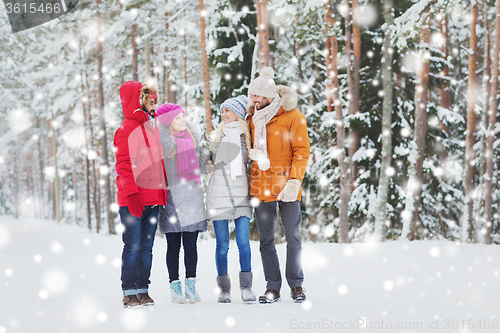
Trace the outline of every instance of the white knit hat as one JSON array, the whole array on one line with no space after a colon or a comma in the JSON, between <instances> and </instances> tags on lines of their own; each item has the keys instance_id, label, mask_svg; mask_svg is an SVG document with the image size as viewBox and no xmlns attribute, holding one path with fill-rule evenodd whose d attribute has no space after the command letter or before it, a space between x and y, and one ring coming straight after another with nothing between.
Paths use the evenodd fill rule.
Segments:
<instances>
[{"instance_id":1,"label":"white knit hat","mask_svg":"<svg viewBox=\"0 0 500 333\"><path fill-rule=\"evenodd\" d=\"M260 70L260 75L249 84L248 94L251 95L261 96L269 98L275 98L277 92L275 83L272 78L274 75L274 70L270 67L265 67Z\"/></svg>"}]
</instances>

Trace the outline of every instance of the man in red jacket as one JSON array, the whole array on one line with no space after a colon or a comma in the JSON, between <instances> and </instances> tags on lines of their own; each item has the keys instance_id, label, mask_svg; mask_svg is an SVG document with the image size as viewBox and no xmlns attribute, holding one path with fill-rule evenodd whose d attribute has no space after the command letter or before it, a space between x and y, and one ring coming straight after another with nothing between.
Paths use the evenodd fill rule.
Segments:
<instances>
[{"instance_id":1,"label":"man in red jacket","mask_svg":"<svg viewBox=\"0 0 500 333\"><path fill-rule=\"evenodd\" d=\"M123 307L130 308L155 304L148 294L149 280L152 262L152 251L158 218L159 205L166 205L167 196L163 155L159 132L154 118L156 107L158 101L156 89L134 81L127 81L120 88L120 95L124 117L124 121L115 133L114 144L116 151L116 165L119 212L121 221L125 228L122 237L124 244L122 255L122 269L121 276L123 295Z\"/></svg>"}]
</instances>

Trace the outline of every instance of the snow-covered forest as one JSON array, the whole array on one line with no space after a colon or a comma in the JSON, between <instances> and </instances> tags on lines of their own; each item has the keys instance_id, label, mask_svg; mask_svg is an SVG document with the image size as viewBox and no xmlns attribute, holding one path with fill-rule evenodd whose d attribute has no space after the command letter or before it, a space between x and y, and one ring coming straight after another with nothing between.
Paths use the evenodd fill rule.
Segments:
<instances>
[{"instance_id":1,"label":"snow-covered forest","mask_svg":"<svg viewBox=\"0 0 500 333\"><path fill-rule=\"evenodd\" d=\"M117 211L113 145L113 136L122 119L119 86L127 80L155 82L161 91L160 101L180 104L188 111L188 119L199 125L205 136L220 122L219 105L227 98L247 93L248 84L263 66L274 67L276 83L292 87L299 95L299 109L306 115L311 143L311 156L303 185L303 239L315 242L355 242L406 239L459 240L465 242L500 243L499 184L500 151L497 131L500 23L500 1L431 0L415 1L389 0L363 1L353 0L151 0L80 0L77 6L65 15L38 27L13 34L5 11L0 9L0 125L0 214L47 219L83 226L102 233L116 233Z\"/></svg>"}]
</instances>

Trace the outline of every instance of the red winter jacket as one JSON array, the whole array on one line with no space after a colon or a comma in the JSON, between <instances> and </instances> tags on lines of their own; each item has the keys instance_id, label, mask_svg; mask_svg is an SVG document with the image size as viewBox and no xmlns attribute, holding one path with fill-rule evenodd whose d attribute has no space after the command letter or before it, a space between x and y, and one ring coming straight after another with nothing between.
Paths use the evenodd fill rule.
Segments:
<instances>
[{"instance_id":1,"label":"red winter jacket","mask_svg":"<svg viewBox=\"0 0 500 333\"><path fill-rule=\"evenodd\" d=\"M157 126L152 127L146 114L141 107L139 99L142 86L141 82L127 81L120 88L120 95L124 116L124 120L119 129L115 132L114 141L116 152L116 171L117 175L116 182L118 189L118 206L128 206L127 196L138 192L143 205L166 205L167 197L164 166L163 161L164 157L159 132Z\"/></svg>"}]
</instances>

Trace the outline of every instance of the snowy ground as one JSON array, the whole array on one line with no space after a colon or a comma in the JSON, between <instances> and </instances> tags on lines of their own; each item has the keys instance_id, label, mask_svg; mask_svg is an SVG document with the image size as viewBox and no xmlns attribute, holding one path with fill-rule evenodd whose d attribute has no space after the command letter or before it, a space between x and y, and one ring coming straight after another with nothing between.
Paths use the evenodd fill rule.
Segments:
<instances>
[{"instance_id":1,"label":"snowy ground","mask_svg":"<svg viewBox=\"0 0 500 333\"><path fill-rule=\"evenodd\" d=\"M129 331L158 332L299 332L307 331L372 332L497 332L500 318L498 310L500 271L500 251L497 245L456 244L449 242L398 242L354 244L304 244L303 261L308 301L298 305L291 301L287 284L281 289L283 302L269 305L248 305L241 302L238 290L233 287L232 304L218 304L215 284L214 239L206 240L199 243L198 290L202 299L202 303L180 305L171 303L164 257L166 246L164 238L156 238L150 294L157 302L153 308L134 311L121 308L121 300L119 259L122 245L120 236L96 235L78 227L59 225L52 221L0 217L0 332L125 332ZM265 289L257 242L253 242L254 290L259 296ZM232 242L230 253L230 270L233 286L237 286L238 267L236 246ZM284 263L285 245L279 245L280 262Z\"/></svg>"}]
</instances>

